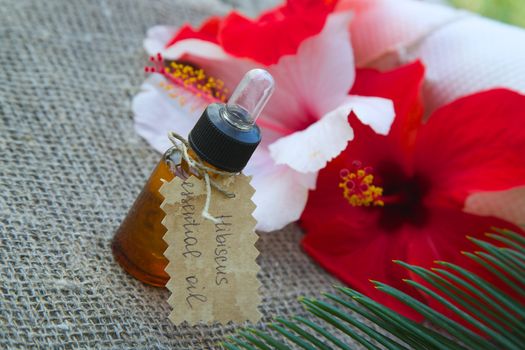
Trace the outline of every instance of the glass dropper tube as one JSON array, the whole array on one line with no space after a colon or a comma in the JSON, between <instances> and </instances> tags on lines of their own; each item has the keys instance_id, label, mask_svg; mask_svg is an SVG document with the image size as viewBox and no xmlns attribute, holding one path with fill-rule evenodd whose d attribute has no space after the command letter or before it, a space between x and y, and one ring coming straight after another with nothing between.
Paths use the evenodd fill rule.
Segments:
<instances>
[{"instance_id":1,"label":"glass dropper tube","mask_svg":"<svg viewBox=\"0 0 525 350\"><path fill-rule=\"evenodd\" d=\"M274 80L270 73L263 69L253 69L246 73L230 97L222 114L225 119L234 126L242 130L246 130L252 128L264 107L268 101L272 94L275 86Z\"/></svg>"}]
</instances>

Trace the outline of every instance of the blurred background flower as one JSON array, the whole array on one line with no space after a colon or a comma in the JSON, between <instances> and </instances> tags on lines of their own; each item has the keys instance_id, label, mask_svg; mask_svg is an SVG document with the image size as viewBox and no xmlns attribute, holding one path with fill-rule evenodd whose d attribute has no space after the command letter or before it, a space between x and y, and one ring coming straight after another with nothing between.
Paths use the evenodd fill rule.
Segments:
<instances>
[{"instance_id":1,"label":"blurred background flower","mask_svg":"<svg viewBox=\"0 0 525 350\"><path fill-rule=\"evenodd\" d=\"M525 8L523 0L419 0L425 2L451 6L464 9L481 14L481 15L514 25L525 27ZM262 10L279 4L282 1L276 0L268 0L264 1L254 0L250 1L242 0L222 0L225 2L237 6L241 6L241 1L245 12L256 14Z\"/></svg>"}]
</instances>

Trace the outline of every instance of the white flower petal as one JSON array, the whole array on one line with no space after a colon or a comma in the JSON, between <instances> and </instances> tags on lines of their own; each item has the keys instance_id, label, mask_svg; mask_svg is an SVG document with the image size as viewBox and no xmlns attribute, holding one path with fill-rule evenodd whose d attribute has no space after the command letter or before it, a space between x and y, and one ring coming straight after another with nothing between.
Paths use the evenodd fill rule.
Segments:
<instances>
[{"instance_id":1,"label":"white flower petal","mask_svg":"<svg viewBox=\"0 0 525 350\"><path fill-rule=\"evenodd\" d=\"M349 115L352 110L363 124L369 125L376 133L387 134L393 121L395 114L392 101L385 98L357 96L347 96L345 103L327 114L320 120L312 124L306 129L285 137L281 138L269 146L271 155L277 164L285 164L300 172L315 172L325 167L328 161L339 155L347 146L348 142L353 139L354 134L348 120Z\"/></svg>"},{"instance_id":2,"label":"white flower petal","mask_svg":"<svg viewBox=\"0 0 525 350\"><path fill-rule=\"evenodd\" d=\"M460 97L483 90L506 87L525 94L525 30L480 17L472 16L463 20L449 24L429 37L408 53L406 59L411 60L419 56L427 68L423 95L426 108L433 110ZM453 55L444 54L453 51Z\"/></svg>"},{"instance_id":3,"label":"white flower petal","mask_svg":"<svg viewBox=\"0 0 525 350\"><path fill-rule=\"evenodd\" d=\"M157 74L153 74L142 84L140 93L135 96L132 102L132 109L134 114L135 130L141 136L153 147L160 152L165 151L172 145L167 136L169 131L174 131L186 137L202 112L204 106L204 102L195 100L189 101L183 106L176 99L169 97L169 93L165 91L161 88L160 84L167 81L163 77ZM195 108L196 105L201 107Z\"/></svg>"},{"instance_id":4,"label":"white flower petal","mask_svg":"<svg viewBox=\"0 0 525 350\"><path fill-rule=\"evenodd\" d=\"M345 105L329 113L320 120L312 124L306 129L281 138L269 146L271 155L277 164L285 164L297 171L305 173L308 172L315 172L325 167L328 161L335 157L346 148L348 141L353 139L353 131L348 121L348 116L351 110L351 106Z\"/></svg>"},{"instance_id":5,"label":"white flower petal","mask_svg":"<svg viewBox=\"0 0 525 350\"><path fill-rule=\"evenodd\" d=\"M145 40L143 44L145 49L147 53L151 56L155 55L164 51L166 45L173 36L177 33L178 29L177 27L169 26L163 26L159 25L151 28L147 31L147 35Z\"/></svg>"},{"instance_id":6,"label":"white flower petal","mask_svg":"<svg viewBox=\"0 0 525 350\"><path fill-rule=\"evenodd\" d=\"M377 97L360 96L352 95L347 98L348 105L352 106L352 110L363 124L370 126L376 133L384 135L388 134L389 131L395 116L395 112L393 102L389 99Z\"/></svg>"},{"instance_id":7,"label":"white flower petal","mask_svg":"<svg viewBox=\"0 0 525 350\"><path fill-rule=\"evenodd\" d=\"M204 59L213 60L228 60L233 58L225 52L219 45L211 42L199 39L185 39L178 42L162 51L163 56L167 59L174 60L181 58L183 55L188 54Z\"/></svg>"},{"instance_id":8,"label":"white flower petal","mask_svg":"<svg viewBox=\"0 0 525 350\"><path fill-rule=\"evenodd\" d=\"M301 43L296 54L283 56L276 64L268 67L276 82L276 89L274 95L264 111L275 120L280 120L282 124L297 130L335 108L341 104L353 84L355 77L355 68L353 62L353 54L348 31L347 30L351 17L350 11L328 15L325 26L319 34L306 39Z\"/></svg>"},{"instance_id":9,"label":"white flower petal","mask_svg":"<svg viewBox=\"0 0 525 350\"><path fill-rule=\"evenodd\" d=\"M356 14L350 26L353 46L355 51L357 66L367 65L390 53L397 53L401 47L407 47L428 35L438 28L454 20L463 14L449 7L417 1L407 0L344 0L339 2L338 9L353 10Z\"/></svg>"},{"instance_id":10,"label":"white flower petal","mask_svg":"<svg viewBox=\"0 0 525 350\"><path fill-rule=\"evenodd\" d=\"M258 230L267 232L280 229L286 225L299 219L306 204L309 190L315 185L317 173L303 174L299 173L288 167L283 165L275 165L269 156L267 150L261 149L256 152L244 172L248 175L254 176L251 183L256 190L252 199L257 206L253 214L258 222L256 228Z\"/></svg>"},{"instance_id":11,"label":"white flower petal","mask_svg":"<svg viewBox=\"0 0 525 350\"><path fill-rule=\"evenodd\" d=\"M494 216L525 228L525 186L522 186L503 191L483 192L475 193L466 198L464 211L473 214L485 216Z\"/></svg>"}]
</instances>

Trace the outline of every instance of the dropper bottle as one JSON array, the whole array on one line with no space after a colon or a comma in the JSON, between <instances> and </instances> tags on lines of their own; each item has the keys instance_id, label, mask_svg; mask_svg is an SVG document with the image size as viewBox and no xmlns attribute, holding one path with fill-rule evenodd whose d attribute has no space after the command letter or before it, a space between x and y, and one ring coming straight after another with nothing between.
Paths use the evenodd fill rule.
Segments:
<instances>
[{"instance_id":1,"label":"dropper bottle","mask_svg":"<svg viewBox=\"0 0 525 350\"><path fill-rule=\"evenodd\" d=\"M208 105L190 133L188 139L190 147L188 151L189 156L212 168L233 173L240 172L245 166L261 140L261 132L255 122L269 99L274 89L274 80L268 72L262 69L253 69L246 73L226 104L214 103ZM170 149L163 156L115 234L112 244L112 248L115 258L126 271L143 282L156 286L165 286L170 277L164 270L168 263L163 254L167 247L163 237L166 231L161 222L165 214L160 208L163 198L159 191L163 180L171 181L175 176L185 177L198 176L182 158L180 154Z\"/></svg>"}]
</instances>

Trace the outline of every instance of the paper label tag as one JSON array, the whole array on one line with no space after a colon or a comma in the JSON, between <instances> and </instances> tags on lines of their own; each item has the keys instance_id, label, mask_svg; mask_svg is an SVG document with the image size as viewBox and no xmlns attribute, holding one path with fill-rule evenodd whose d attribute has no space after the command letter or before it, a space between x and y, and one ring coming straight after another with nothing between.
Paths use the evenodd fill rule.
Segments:
<instances>
[{"instance_id":1,"label":"paper label tag","mask_svg":"<svg viewBox=\"0 0 525 350\"><path fill-rule=\"evenodd\" d=\"M169 245L164 254L169 261L166 271L171 278L166 286L172 293L168 301L172 309L169 318L176 325L186 321L192 325L199 323L258 321L261 316L257 308L261 300L259 293L260 283L257 278L259 267L255 260L259 253L254 245L258 238L255 229L256 220L251 216L255 206L251 199L254 191L249 182L251 178L241 174L222 180L222 185L236 196L229 198L213 188L209 212L221 222L215 223L202 217L201 213L205 204L206 196L205 181L191 175L186 181L176 176L171 182L165 182L159 190L165 199L161 206L166 215L162 223L167 229L164 239Z\"/></svg>"}]
</instances>

